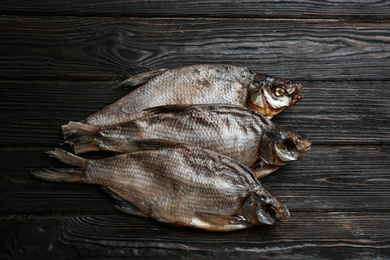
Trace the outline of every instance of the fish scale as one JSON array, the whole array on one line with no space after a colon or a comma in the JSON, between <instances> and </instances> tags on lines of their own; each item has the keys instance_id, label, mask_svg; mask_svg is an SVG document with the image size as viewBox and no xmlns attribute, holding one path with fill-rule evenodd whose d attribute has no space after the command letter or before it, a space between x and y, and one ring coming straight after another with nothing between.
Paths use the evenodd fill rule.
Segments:
<instances>
[{"instance_id":1,"label":"fish scale","mask_svg":"<svg viewBox=\"0 0 390 260\"><path fill-rule=\"evenodd\" d=\"M199 212L204 212L211 211L217 214L231 215L235 213L229 210L237 208L245 195L257 184L251 176L243 178L245 181L252 180L252 185L237 186L240 190L235 190L234 194L234 198L230 198L229 203L226 203L226 191L232 189L233 183L238 181L232 176L228 176L222 172L215 171L216 169L212 167L200 168L197 162L192 160L194 156L202 162L207 155L192 152L191 154L186 153L185 149L179 149L171 153L166 151L170 149L158 149L157 154L149 152L139 152L138 156L130 156L126 155L120 156L116 163L122 165L131 165L127 171L117 170L121 173L120 179L124 178L132 180L123 185L118 184L118 182L112 182L110 175L106 174L98 177L94 177L94 173L99 169L106 168L104 161L95 161L90 165L86 174L89 178L90 183L102 185L107 185L107 177L109 180L109 187L115 192L122 195L125 199L132 202L137 206L141 208L144 206L138 202L146 199L151 202L150 208L145 211L152 210L155 218L167 214L166 209L182 215L176 217L182 221L188 219L187 214L191 215L195 212L188 212L190 207ZM179 186L188 191L188 197L179 197L175 185ZM163 222L175 222L174 219L164 217ZM131 190L130 187L134 188L137 192L129 195L127 191ZM158 207L154 205L153 201L161 201L161 205ZM225 206L223 213L220 208L221 200ZM184 169L195 169L196 173ZM159 188L160 184L166 185L163 189ZM212 172L217 172L221 175L209 174ZM140 165L142 170L135 171L138 167ZM194 182L193 176L197 176L197 181ZM230 196L227 198L232 197L232 192L227 192ZM169 161L160 159L169 157ZM142 168L147 164L147 170ZM223 189L220 190L216 189L219 187ZM191 189L187 188L191 185Z\"/></svg>"}]
</instances>

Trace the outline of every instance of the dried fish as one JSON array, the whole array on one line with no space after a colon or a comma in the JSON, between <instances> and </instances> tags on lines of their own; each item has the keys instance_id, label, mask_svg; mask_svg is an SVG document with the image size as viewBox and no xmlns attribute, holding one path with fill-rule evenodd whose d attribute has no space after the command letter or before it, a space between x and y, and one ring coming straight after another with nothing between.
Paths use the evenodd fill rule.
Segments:
<instances>
[{"instance_id":1,"label":"dried fish","mask_svg":"<svg viewBox=\"0 0 390 260\"><path fill-rule=\"evenodd\" d=\"M148 115L132 121L112 125L92 126L76 122L70 122L66 125L62 126L65 142L72 146L76 154L99 150L106 150L124 153L136 151L142 149L139 145L139 140L154 139L165 140L199 146L227 155L242 162L248 166L253 166L253 170L259 178L271 173L283 165L300 159L310 149L311 143L305 136L296 132L274 124L263 116L249 109L238 106L221 104L223 105L169 105L147 109Z\"/></svg>"},{"instance_id":2,"label":"dried fish","mask_svg":"<svg viewBox=\"0 0 390 260\"><path fill-rule=\"evenodd\" d=\"M206 64L169 69L165 69L149 72L132 77L121 84L128 86L135 86L142 85L121 99L80 122L91 125L115 124L135 119L142 116L142 111L147 108L171 104L207 104L222 103L239 105L250 108L270 118L296 103L301 98L300 93L302 88L302 84L294 84L288 80L268 75L256 73L247 68L220 64Z\"/></svg>"},{"instance_id":3,"label":"dried fish","mask_svg":"<svg viewBox=\"0 0 390 260\"><path fill-rule=\"evenodd\" d=\"M39 171L32 173L38 178L49 181L68 182L78 182L101 185L113 192L119 201L118 208L127 213L140 216L151 217L161 222L184 226L196 227L212 231L231 231L261 224L273 225L278 222L286 221L289 217L289 212L286 206L262 186L250 169L241 163L231 158L209 150L187 145L174 145L161 147L155 149L124 154L100 160L87 160L62 150L56 149L51 155L66 163L77 167L54 170Z\"/></svg>"}]
</instances>

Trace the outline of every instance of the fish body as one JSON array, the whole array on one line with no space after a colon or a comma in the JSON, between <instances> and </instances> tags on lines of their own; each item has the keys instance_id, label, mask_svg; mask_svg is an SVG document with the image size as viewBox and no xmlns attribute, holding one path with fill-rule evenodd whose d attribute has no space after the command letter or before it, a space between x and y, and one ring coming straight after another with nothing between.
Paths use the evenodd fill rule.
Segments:
<instances>
[{"instance_id":1,"label":"fish body","mask_svg":"<svg viewBox=\"0 0 390 260\"><path fill-rule=\"evenodd\" d=\"M206 229L212 231L231 231L261 224L271 225L288 219L289 212L285 205L262 186L250 169L241 163L231 158L206 149L185 145L173 145L153 149L120 155L100 160L88 160L58 149L50 153L55 157L66 163L77 167L57 170L43 171L32 173L38 178L50 181L80 182L100 185L107 188L123 201L129 204L123 211L136 215L151 217L161 222Z\"/></svg>"},{"instance_id":2,"label":"fish body","mask_svg":"<svg viewBox=\"0 0 390 260\"><path fill-rule=\"evenodd\" d=\"M209 149L229 156L249 166L254 165L257 161L262 160L262 166L255 170L257 177L263 177L285 164L300 159L310 148L311 142L304 136L296 132L274 124L263 116L249 109L239 106L221 104L223 105L170 105L148 109L148 115L128 122L113 125L91 126L75 122L62 126L65 142L72 146L76 154L97 150L104 150L125 153L136 151L143 148L139 146L138 141L151 139L165 140L180 143L185 143ZM289 149L284 145L286 141L289 145ZM268 165L266 172L264 164Z\"/></svg>"},{"instance_id":3,"label":"fish body","mask_svg":"<svg viewBox=\"0 0 390 260\"><path fill-rule=\"evenodd\" d=\"M233 104L250 108L270 118L295 103L303 97L299 95L302 88L302 84L294 84L287 80L254 72L247 68L220 64L202 64L190 66L154 71L134 76L123 82L122 85L131 86L141 86L111 105L80 122L91 125L115 124L139 118L143 115L142 111L147 108L172 104L209 104L220 103Z\"/></svg>"}]
</instances>

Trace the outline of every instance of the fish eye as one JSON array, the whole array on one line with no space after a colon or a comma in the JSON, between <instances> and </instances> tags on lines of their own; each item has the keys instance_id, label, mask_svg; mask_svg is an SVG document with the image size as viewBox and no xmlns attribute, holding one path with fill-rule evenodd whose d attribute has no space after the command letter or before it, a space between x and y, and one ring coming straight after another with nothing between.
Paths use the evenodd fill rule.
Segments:
<instances>
[{"instance_id":1,"label":"fish eye","mask_svg":"<svg viewBox=\"0 0 390 260\"><path fill-rule=\"evenodd\" d=\"M276 87L273 89L273 93L278 97L282 96L285 92L285 89L281 87Z\"/></svg>"},{"instance_id":2,"label":"fish eye","mask_svg":"<svg viewBox=\"0 0 390 260\"><path fill-rule=\"evenodd\" d=\"M283 144L283 148L286 150L291 151L296 148L296 145L294 141L290 139L286 139L288 140L285 140Z\"/></svg>"}]
</instances>

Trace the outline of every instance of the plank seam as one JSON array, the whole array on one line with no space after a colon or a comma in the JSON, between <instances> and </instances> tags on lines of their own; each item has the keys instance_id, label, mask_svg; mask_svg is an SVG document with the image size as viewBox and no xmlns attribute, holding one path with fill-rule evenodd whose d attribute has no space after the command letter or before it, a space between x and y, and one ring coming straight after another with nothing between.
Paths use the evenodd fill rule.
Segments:
<instances>
[{"instance_id":1,"label":"plank seam","mask_svg":"<svg viewBox=\"0 0 390 260\"><path fill-rule=\"evenodd\" d=\"M361 15L351 16L347 15L336 18L326 15L324 16L318 15L319 16L309 15L302 14L303 18L299 18L286 16L265 17L251 16L244 17L240 16L210 16L198 14L191 16L146 16L148 15L140 16L123 16L119 15L111 16L90 15L92 14L86 15L42 15L38 14L36 15L29 13L28 15L18 14L9 14L0 12L0 17L8 17L31 18L40 18L44 19L51 18L73 18L86 19L84 18L93 19L131 19L154 20L223 20L252 20L275 21L332 21L336 22L340 21L344 21L367 23L381 23L390 21L390 16L367 15Z\"/></svg>"}]
</instances>

